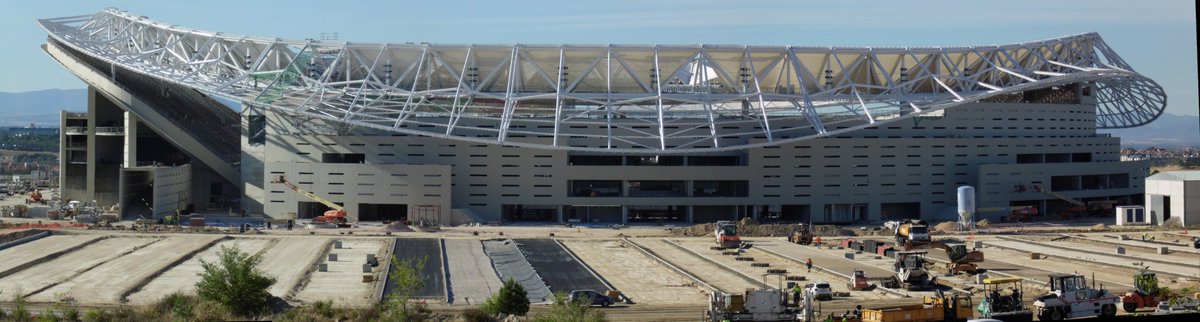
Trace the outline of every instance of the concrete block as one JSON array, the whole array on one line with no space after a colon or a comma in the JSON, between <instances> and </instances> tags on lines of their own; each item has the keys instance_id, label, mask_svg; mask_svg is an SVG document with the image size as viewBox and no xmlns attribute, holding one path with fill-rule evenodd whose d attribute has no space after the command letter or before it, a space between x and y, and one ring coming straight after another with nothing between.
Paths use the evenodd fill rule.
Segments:
<instances>
[{"instance_id":1,"label":"concrete block","mask_svg":"<svg viewBox=\"0 0 1200 322\"><path fill-rule=\"evenodd\" d=\"M854 255L856 254L852 253L845 253L845 258L853 260L855 256Z\"/></svg>"},{"instance_id":2,"label":"concrete block","mask_svg":"<svg viewBox=\"0 0 1200 322\"><path fill-rule=\"evenodd\" d=\"M371 273L373 268L372 267L370 264L363 264L362 267L362 272L365 273Z\"/></svg>"},{"instance_id":3,"label":"concrete block","mask_svg":"<svg viewBox=\"0 0 1200 322\"><path fill-rule=\"evenodd\" d=\"M338 257L336 253L331 253L327 254L327 261L330 261L334 262L338 261Z\"/></svg>"},{"instance_id":4,"label":"concrete block","mask_svg":"<svg viewBox=\"0 0 1200 322\"><path fill-rule=\"evenodd\" d=\"M1159 247L1158 250L1158 254L1168 254L1169 252L1169 251L1168 247Z\"/></svg>"},{"instance_id":5,"label":"concrete block","mask_svg":"<svg viewBox=\"0 0 1200 322\"><path fill-rule=\"evenodd\" d=\"M1115 250L1115 254L1122 255L1126 254L1125 253L1125 248L1120 246L1117 246Z\"/></svg>"},{"instance_id":6,"label":"concrete block","mask_svg":"<svg viewBox=\"0 0 1200 322\"><path fill-rule=\"evenodd\" d=\"M368 263L375 262L376 262L376 255L374 254L366 254L366 260Z\"/></svg>"},{"instance_id":7,"label":"concrete block","mask_svg":"<svg viewBox=\"0 0 1200 322\"><path fill-rule=\"evenodd\" d=\"M1130 240L1130 236L1126 235L1119 235L1119 240Z\"/></svg>"},{"instance_id":8,"label":"concrete block","mask_svg":"<svg viewBox=\"0 0 1200 322\"><path fill-rule=\"evenodd\" d=\"M878 260L882 259L882 256L875 256L872 258Z\"/></svg>"},{"instance_id":9,"label":"concrete block","mask_svg":"<svg viewBox=\"0 0 1200 322\"><path fill-rule=\"evenodd\" d=\"M340 240L334 240L333 243L334 249L342 249L342 241Z\"/></svg>"},{"instance_id":10,"label":"concrete block","mask_svg":"<svg viewBox=\"0 0 1200 322\"><path fill-rule=\"evenodd\" d=\"M319 263L321 264L318 264L318 271L321 272L326 272L328 271L328 267L327 264L323 263Z\"/></svg>"},{"instance_id":11,"label":"concrete block","mask_svg":"<svg viewBox=\"0 0 1200 322\"><path fill-rule=\"evenodd\" d=\"M983 242L981 241L974 241L973 248L975 249L979 249L983 248Z\"/></svg>"}]
</instances>

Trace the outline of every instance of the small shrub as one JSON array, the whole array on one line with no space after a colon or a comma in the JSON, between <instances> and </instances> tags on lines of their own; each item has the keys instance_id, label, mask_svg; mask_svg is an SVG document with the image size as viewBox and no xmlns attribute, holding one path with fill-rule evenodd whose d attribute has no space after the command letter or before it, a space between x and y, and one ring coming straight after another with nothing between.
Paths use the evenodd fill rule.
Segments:
<instances>
[{"instance_id":1,"label":"small shrub","mask_svg":"<svg viewBox=\"0 0 1200 322\"><path fill-rule=\"evenodd\" d=\"M84 314L83 321L86 322L110 322L115 321L113 316L105 309L94 308L89 310Z\"/></svg>"},{"instance_id":2,"label":"small shrub","mask_svg":"<svg viewBox=\"0 0 1200 322\"><path fill-rule=\"evenodd\" d=\"M494 314L490 314L486 311L480 308L470 308L462 312L461 318L467 322L493 322L498 321L494 318Z\"/></svg>"},{"instance_id":3,"label":"small shrub","mask_svg":"<svg viewBox=\"0 0 1200 322\"><path fill-rule=\"evenodd\" d=\"M607 321L605 314L591 307L590 302L586 302L580 298L572 301L568 301L563 293L556 293L554 296L554 303L549 310L533 317L532 321L537 322L551 322L562 321L585 322L600 322Z\"/></svg>"},{"instance_id":4,"label":"small shrub","mask_svg":"<svg viewBox=\"0 0 1200 322\"><path fill-rule=\"evenodd\" d=\"M28 310L26 297L19 290L13 295L12 299L13 309L6 318L8 320L22 322L33 321L32 313Z\"/></svg>"},{"instance_id":5,"label":"small shrub","mask_svg":"<svg viewBox=\"0 0 1200 322\"><path fill-rule=\"evenodd\" d=\"M334 314L333 303L329 300L324 300L320 301L315 301L312 305L313 310L320 315L327 318L332 318Z\"/></svg>"},{"instance_id":6,"label":"small shrub","mask_svg":"<svg viewBox=\"0 0 1200 322\"><path fill-rule=\"evenodd\" d=\"M268 302L270 295L268 289L275 283L276 279L261 272L257 267L262 261L261 255L252 255L242 252L236 247L222 247L218 254L219 260L212 263L200 260L204 270L200 274L200 281L196 283L198 294L202 299L214 301L224 306L237 315L250 316L269 311Z\"/></svg>"},{"instance_id":7,"label":"small shrub","mask_svg":"<svg viewBox=\"0 0 1200 322\"><path fill-rule=\"evenodd\" d=\"M226 307L219 303L213 301L201 300L196 303L192 310L192 319L186 319L183 321L199 321L210 322L234 320L235 315L230 312Z\"/></svg>"},{"instance_id":8,"label":"small shrub","mask_svg":"<svg viewBox=\"0 0 1200 322\"><path fill-rule=\"evenodd\" d=\"M424 287L425 283L420 274L428 258L417 259L400 259L393 255L391 271L389 275L390 282L396 285L396 291L388 295L382 306L379 319L383 321L399 321L410 322L429 321L433 316L432 312L424 302L412 302L413 294Z\"/></svg>"},{"instance_id":9,"label":"small shrub","mask_svg":"<svg viewBox=\"0 0 1200 322\"><path fill-rule=\"evenodd\" d=\"M527 293L520 284L510 277L504 283L498 293L487 299L482 305L482 309L492 315L500 314L525 315L529 310L530 303L527 297Z\"/></svg>"}]
</instances>

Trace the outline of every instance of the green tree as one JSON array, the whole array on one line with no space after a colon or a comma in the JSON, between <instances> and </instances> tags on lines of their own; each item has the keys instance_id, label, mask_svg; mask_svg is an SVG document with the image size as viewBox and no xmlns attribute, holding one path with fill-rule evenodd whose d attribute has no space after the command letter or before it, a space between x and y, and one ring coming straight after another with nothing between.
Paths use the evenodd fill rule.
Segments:
<instances>
[{"instance_id":1,"label":"green tree","mask_svg":"<svg viewBox=\"0 0 1200 322\"><path fill-rule=\"evenodd\" d=\"M537 322L600 322L607 321L605 314L591 307L591 301L584 299L567 300L565 295L561 293L555 293L554 298L554 303L549 310L534 316L532 321Z\"/></svg>"},{"instance_id":2,"label":"green tree","mask_svg":"<svg viewBox=\"0 0 1200 322\"><path fill-rule=\"evenodd\" d=\"M198 294L201 298L217 302L237 315L250 316L268 311L268 301L271 295L268 290L277 280L273 277L265 274L256 268L262 261L261 255L251 255L243 252L235 246L231 247L222 246L218 254L219 260L215 262L200 261L204 271L200 273L200 280L196 285Z\"/></svg>"},{"instance_id":3,"label":"green tree","mask_svg":"<svg viewBox=\"0 0 1200 322\"><path fill-rule=\"evenodd\" d=\"M520 315L525 315L529 310L530 302L527 297L527 293L520 284L510 277L503 285L499 292L486 300L482 305L482 309L490 314L495 315L500 313Z\"/></svg>"},{"instance_id":4,"label":"green tree","mask_svg":"<svg viewBox=\"0 0 1200 322\"><path fill-rule=\"evenodd\" d=\"M427 321L432 318L432 312L424 302L413 302L413 293L425 287L425 283L420 274L429 258L413 259L403 259L393 256L391 270L389 274L389 281L396 286L394 292L388 294L383 304L382 321L402 321L406 322Z\"/></svg>"}]
</instances>

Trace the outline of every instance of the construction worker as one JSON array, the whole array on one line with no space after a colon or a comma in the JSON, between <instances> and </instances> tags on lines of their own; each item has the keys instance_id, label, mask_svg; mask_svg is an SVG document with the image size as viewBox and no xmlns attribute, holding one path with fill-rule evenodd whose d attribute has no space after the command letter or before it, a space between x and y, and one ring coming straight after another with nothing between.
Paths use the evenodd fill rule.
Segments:
<instances>
[{"instance_id":1,"label":"construction worker","mask_svg":"<svg viewBox=\"0 0 1200 322\"><path fill-rule=\"evenodd\" d=\"M791 289L793 295L792 300L793 306L798 306L801 295L803 288L798 284L800 283L795 283Z\"/></svg>"},{"instance_id":2,"label":"construction worker","mask_svg":"<svg viewBox=\"0 0 1200 322\"><path fill-rule=\"evenodd\" d=\"M811 258L807 258L805 263L807 268L808 272L811 272L813 264L813 263Z\"/></svg>"},{"instance_id":3,"label":"construction worker","mask_svg":"<svg viewBox=\"0 0 1200 322\"><path fill-rule=\"evenodd\" d=\"M861 319L862 305L857 305L853 312L853 313L852 317L856 318Z\"/></svg>"}]
</instances>

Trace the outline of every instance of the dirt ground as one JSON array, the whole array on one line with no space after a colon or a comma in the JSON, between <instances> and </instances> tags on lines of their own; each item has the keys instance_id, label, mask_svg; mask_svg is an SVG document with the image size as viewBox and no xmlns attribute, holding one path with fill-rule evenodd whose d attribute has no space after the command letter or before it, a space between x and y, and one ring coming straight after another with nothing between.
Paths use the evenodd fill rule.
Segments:
<instances>
[{"instance_id":1,"label":"dirt ground","mask_svg":"<svg viewBox=\"0 0 1200 322\"><path fill-rule=\"evenodd\" d=\"M626 246L624 241L618 240L562 240L563 243L583 261L615 287L639 304L706 304L706 297L704 292L690 281L636 250Z\"/></svg>"},{"instance_id":2,"label":"dirt ground","mask_svg":"<svg viewBox=\"0 0 1200 322\"><path fill-rule=\"evenodd\" d=\"M709 249L707 241L691 239L677 241L683 246L708 258L718 261L750 276L757 277L765 283L774 287L783 284L786 288L786 282L781 280L778 276L767 275L767 269L786 269L788 276L805 276L807 280L799 283L803 285L816 282L826 282L830 284L834 292L850 292L850 298L839 298L836 300L860 301L896 298L896 296L881 295L874 292L850 291L847 287L847 280L842 277L816 271L809 273L805 267L797 263L779 258L763 251L752 248L739 256L752 257L755 261L736 261L732 255L722 255L721 251ZM751 263L768 263L770 267L753 267Z\"/></svg>"},{"instance_id":3,"label":"dirt ground","mask_svg":"<svg viewBox=\"0 0 1200 322\"><path fill-rule=\"evenodd\" d=\"M643 239L635 239L631 241L656 254L661 258L699 278L703 281L725 292L739 292L756 286L746 281L742 277L677 248L660 238L645 238Z\"/></svg>"}]
</instances>

